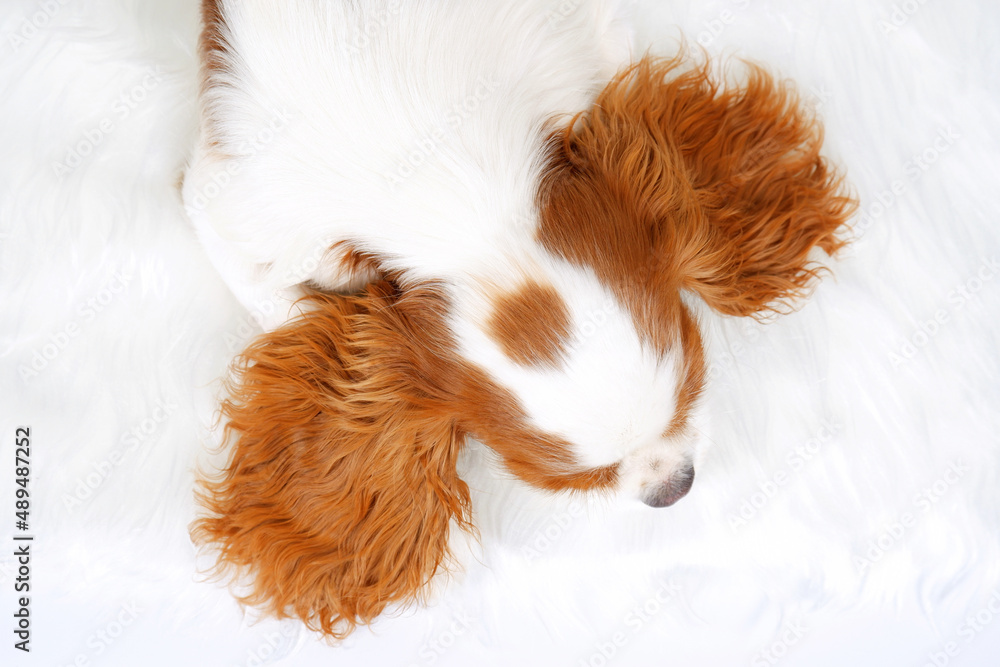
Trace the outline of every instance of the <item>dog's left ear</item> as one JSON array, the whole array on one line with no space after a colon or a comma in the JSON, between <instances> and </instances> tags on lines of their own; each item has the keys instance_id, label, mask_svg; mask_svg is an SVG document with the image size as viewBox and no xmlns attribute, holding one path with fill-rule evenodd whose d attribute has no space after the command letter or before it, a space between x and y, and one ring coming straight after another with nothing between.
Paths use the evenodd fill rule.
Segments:
<instances>
[{"instance_id":1,"label":"dog's left ear","mask_svg":"<svg viewBox=\"0 0 1000 667\"><path fill-rule=\"evenodd\" d=\"M542 242L572 261L590 264L607 280L625 290L648 281L647 295L666 288L690 289L709 305L724 314L747 315L784 308L782 303L803 293L819 270L808 257L815 247L832 254L845 244L846 222L856 207L837 172L821 157L822 127L788 84L779 83L757 66L747 65L744 83L726 86L711 74L709 64L646 58L614 78L599 95L592 109L581 115L555 139L553 161L542 188Z\"/></svg>"},{"instance_id":2,"label":"dog's left ear","mask_svg":"<svg viewBox=\"0 0 1000 667\"><path fill-rule=\"evenodd\" d=\"M238 358L222 409L232 453L223 474L203 482L200 500L209 513L192 527L196 541L213 545L219 552L218 572L251 585L242 601L280 617L297 616L310 627L340 640L361 623L371 623L388 605L403 605L421 597L428 582L448 559L448 535L452 523L472 532L469 491L456 472L456 460L465 439L449 410L447 371L442 368L444 336L440 330L443 304L431 288L400 292L391 282L380 282L353 296L314 294L302 301L303 315L258 339Z\"/></svg>"}]
</instances>

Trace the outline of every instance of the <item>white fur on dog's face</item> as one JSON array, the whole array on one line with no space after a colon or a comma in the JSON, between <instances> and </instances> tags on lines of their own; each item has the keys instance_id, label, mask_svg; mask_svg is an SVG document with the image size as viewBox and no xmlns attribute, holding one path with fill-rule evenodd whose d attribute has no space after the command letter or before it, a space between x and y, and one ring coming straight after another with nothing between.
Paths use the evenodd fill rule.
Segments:
<instances>
[{"instance_id":1,"label":"white fur on dog's face","mask_svg":"<svg viewBox=\"0 0 1000 667\"><path fill-rule=\"evenodd\" d=\"M506 353L485 323L496 311L496 303L490 299L491 289L478 285L455 299L458 306L451 321L461 355L487 372L489 376L517 399L530 426L569 444L575 463L566 472L613 466L617 479L614 491L620 496L660 506L678 501L689 486L696 446L686 425L670 430L678 417L679 395L684 390L686 361L682 344L660 352L644 337L628 308L591 271L545 255L524 269L521 287L550 286L566 308L568 329L558 346L557 358L552 363L527 363ZM533 321L508 321L513 337L531 339ZM664 497L664 485L674 490Z\"/></svg>"}]
</instances>

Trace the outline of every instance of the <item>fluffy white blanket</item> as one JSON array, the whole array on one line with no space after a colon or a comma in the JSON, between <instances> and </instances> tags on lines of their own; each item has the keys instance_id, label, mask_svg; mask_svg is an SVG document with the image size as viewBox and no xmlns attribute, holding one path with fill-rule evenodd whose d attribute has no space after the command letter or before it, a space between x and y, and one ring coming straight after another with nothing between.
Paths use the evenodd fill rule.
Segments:
<instances>
[{"instance_id":1,"label":"fluffy white blanket","mask_svg":"<svg viewBox=\"0 0 1000 667\"><path fill-rule=\"evenodd\" d=\"M973 0L644 0L633 3L639 45L668 55L682 33L712 53L751 58L796 81L827 122L827 155L845 167L862 201L853 243L802 311L765 325L712 320L710 409L714 444L689 496L672 509L626 513L536 495L490 471L483 451L472 448L465 462L483 540L477 558L440 590L431 607L403 610L331 648L289 621L251 622L224 588L201 581L186 526L193 517L192 470L207 458L217 377L256 328L211 268L182 212L176 187L195 137L197 0L6 0L0 12L0 248L0 489L1 663L21 665L509 665L995 665L1000 651L1000 419L1000 4ZM15 428L30 425L30 506L27 532L15 526ZM16 649L18 600L30 596L30 654ZM29 593L14 591L22 574L14 537L30 534ZM572 0L553 0L553 10L572 10Z\"/></svg>"}]
</instances>

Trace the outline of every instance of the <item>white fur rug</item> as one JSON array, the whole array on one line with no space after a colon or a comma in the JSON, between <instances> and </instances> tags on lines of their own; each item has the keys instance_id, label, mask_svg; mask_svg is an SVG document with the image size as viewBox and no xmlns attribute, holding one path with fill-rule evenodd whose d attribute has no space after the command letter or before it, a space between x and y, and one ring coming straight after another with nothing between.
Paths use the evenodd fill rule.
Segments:
<instances>
[{"instance_id":1,"label":"white fur rug","mask_svg":"<svg viewBox=\"0 0 1000 667\"><path fill-rule=\"evenodd\" d=\"M473 447L465 463L483 539L477 556L427 607L402 611L330 648L292 622L251 622L222 587L200 581L186 527L193 515L192 470L206 455L217 377L255 328L212 269L182 214L176 185L195 137L197 0L6 0L0 12L0 259L0 498L2 665L512 665L861 665L997 665L1000 653L1000 94L1000 5L984 0L645 0L633 3L639 47L670 54L682 33L714 54L750 57L795 80L826 120L828 156L845 167L862 201L854 243L801 311L766 325L712 318L710 411L713 443L691 494L672 509L628 512L549 498L495 477L485 452ZM30 654L15 650L15 526L15 427L31 426ZM572 9L574 2L553 0L553 9Z\"/></svg>"}]
</instances>

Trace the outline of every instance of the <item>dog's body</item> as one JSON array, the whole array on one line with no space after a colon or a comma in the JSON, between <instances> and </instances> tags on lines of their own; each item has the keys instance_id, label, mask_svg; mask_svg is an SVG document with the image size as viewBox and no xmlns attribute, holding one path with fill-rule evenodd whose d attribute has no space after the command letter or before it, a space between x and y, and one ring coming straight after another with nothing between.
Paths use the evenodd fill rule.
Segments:
<instances>
[{"instance_id":1,"label":"dog's body","mask_svg":"<svg viewBox=\"0 0 1000 667\"><path fill-rule=\"evenodd\" d=\"M628 70L626 33L609 2L322 2L318 0L205 1L201 141L183 187L187 210L219 270L249 310L265 314L269 334L245 351L223 409L236 444L225 477L207 486L205 502L212 513L196 531L222 548L222 563L249 571L256 580L250 600L296 616L335 636L418 594L447 554L448 525L470 526L468 490L455 471L455 459L466 437L476 437L495 450L512 473L543 490L608 491L658 508L675 503L692 485L704 367L698 324L680 295L686 289L723 314L752 315L802 291L815 273L807 258L814 246L833 253L851 204L818 154L822 135L788 91L754 68L744 88L725 92L710 80L707 68L646 58ZM286 323L304 286L322 289L302 302L302 313Z\"/></svg>"},{"instance_id":2,"label":"dog's body","mask_svg":"<svg viewBox=\"0 0 1000 667\"><path fill-rule=\"evenodd\" d=\"M445 280L454 297L464 290L477 291L485 279L506 287L516 283L531 262L544 262L533 239L537 216L536 200L549 129L587 107L599 89L628 57L626 36L614 24L610 3L586 3L563 15L552 11L549 2L431 3L377 2L292 2L219 3L225 46L209 41L205 57L220 64L207 70L201 144L185 185L185 202L200 235L242 301L251 310L268 311L276 291L293 299L300 295L293 287L307 281L329 290L348 291L365 282L342 268L343 244L325 256L321 253L339 242L379 257L385 269L402 271L411 280ZM268 329L287 319L288 299L282 311L267 318Z\"/></svg>"}]
</instances>

